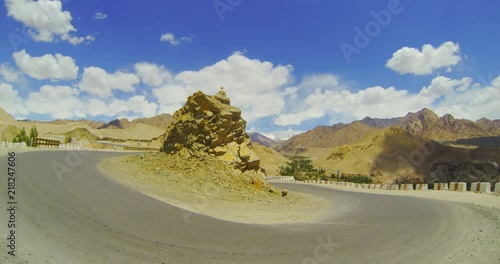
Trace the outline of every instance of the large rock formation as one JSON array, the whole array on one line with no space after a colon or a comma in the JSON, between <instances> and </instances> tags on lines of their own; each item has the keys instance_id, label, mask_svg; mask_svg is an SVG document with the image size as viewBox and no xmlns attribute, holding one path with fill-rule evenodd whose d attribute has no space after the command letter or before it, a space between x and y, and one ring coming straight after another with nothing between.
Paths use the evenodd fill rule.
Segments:
<instances>
[{"instance_id":1,"label":"large rock formation","mask_svg":"<svg viewBox=\"0 0 500 264\"><path fill-rule=\"evenodd\" d=\"M192 156L198 156L202 153L207 153L225 162L242 171L251 170L258 170L260 161L259 157L253 152L249 136L245 132L246 121L241 118L241 110L236 107L230 105L230 100L226 95L222 87L221 90L214 96L210 96L199 91L190 96L185 105L174 113L173 120L163 137L163 144L161 151L171 154L179 152L187 152Z\"/></svg>"}]
</instances>

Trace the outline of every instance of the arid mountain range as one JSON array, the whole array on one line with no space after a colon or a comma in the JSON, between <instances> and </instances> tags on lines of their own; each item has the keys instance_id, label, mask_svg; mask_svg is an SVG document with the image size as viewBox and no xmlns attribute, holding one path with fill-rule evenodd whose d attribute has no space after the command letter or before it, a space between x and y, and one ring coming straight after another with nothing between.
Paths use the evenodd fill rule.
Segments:
<instances>
[{"instance_id":1,"label":"arid mountain range","mask_svg":"<svg viewBox=\"0 0 500 264\"><path fill-rule=\"evenodd\" d=\"M327 174L335 173L338 169L343 173L369 175L373 177L376 182L414 182L485 181L494 182L500 180L500 172L498 164L500 164L500 120L490 120L483 118L475 122L463 119L457 119L448 114L440 117L429 109L424 109L416 113L408 113L405 117L386 119L376 119L368 117L348 124L336 124L332 126L320 126L301 134L295 136L280 144L275 143L261 135L252 135L286 156L303 156L312 160L315 166L327 170Z\"/></svg>"},{"instance_id":2,"label":"arid mountain range","mask_svg":"<svg viewBox=\"0 0 500 264\"><path fill-rule=\"evenodd\" d=\"M36 126L40 137L57 140L64 142L71 137L71 143L74 144L103 148L107 148L113 145L100 145L95 142L99 141L103 141L136 147L153 148L160 148L160 143L156 139L164 133L166 128L173 118L168 114L163 114L154 117L137 119L130 121L126 119L114 120L108 123L84 119L80 120L57 120L45 122L26 120L21 121L16 120L2 109L0 107L0 139L3 141L12 141L23 127L28 133L32 126Z\"/></svg>"},{"instance_id":3,"label":"arid mountain range","mask_svg":"<svg viewBox=\"0 0 500 264\"><path fill-rule=\"evenodd\" d=\"M493 137L500 136L500 120L490 120L483 118L475 122L464 119L455 119L452 115L448 114L440 117L431 110L425 108L417 113L408 113L405 117L386 119L377 119L366 117L360 121L356 121L346 125L341 123L331 126L319 126L302 134L296 135L278 146L277 150L284 153L300 153L311 148L331 148L355 143L375 130L393 127L398 127L403 129L412 135L421 137L440 142L452 142L463 139Z\"/></svg>"}]
</instances>

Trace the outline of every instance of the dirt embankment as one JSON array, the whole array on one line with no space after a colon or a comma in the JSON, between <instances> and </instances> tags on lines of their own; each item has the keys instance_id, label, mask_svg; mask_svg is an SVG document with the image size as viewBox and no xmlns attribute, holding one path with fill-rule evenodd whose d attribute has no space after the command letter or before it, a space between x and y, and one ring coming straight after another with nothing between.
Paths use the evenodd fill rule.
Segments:
<instances>
[{"instance_id":1,"label":"dirt embankment","mask_svg":"<svg viewBox=\"0 0 500 264\"><path fill-rule=\"evenodd\" d=\"M216 218L235 222L268 224L275 223L305 222L321 220L323 212L332 205L319 197L290 193L283 197L282 191L266 183L260 175L254 172L242 173L238 170L229 168L221 161L208 155L201 158L188 157L181 155L169 155L162 153L148 153L150 154L114 157L104 160L99 167L106 175L131 188L157 199L192 212L203 214Z\"/></svg>"}]
</instances>

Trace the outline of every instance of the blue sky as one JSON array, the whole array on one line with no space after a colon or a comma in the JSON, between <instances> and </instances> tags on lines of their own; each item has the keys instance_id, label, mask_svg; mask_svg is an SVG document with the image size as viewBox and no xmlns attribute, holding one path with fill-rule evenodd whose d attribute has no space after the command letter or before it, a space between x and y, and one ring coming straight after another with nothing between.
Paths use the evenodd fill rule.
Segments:
<instances>
[{"instance_id":1,"label":"blue sky","mask_svg":"<svg viewBox=\"0 0 500 264\"><path fill-rule=\"evenodd\" d=\"M248 122L247 129L281 136L323 125L352 121L366 116L379 117L395 117L427 107L441 115L451 113L457 117L475 120L481 117L500 119L500 59L500 22L498 1L481 1L481 5L467 1L414 1L408 0L360 1L293 0L287 1L239 0L183 1L79 1L73 0L53 1L6 0L0 9L0 66L0 106L17 118L48 120L59 118L109 120L122 117L133 118L173 112L183 104L187 96L199 89L212 95L223 85L233 104L239 106Z\"/></svg>"}]
</instances>

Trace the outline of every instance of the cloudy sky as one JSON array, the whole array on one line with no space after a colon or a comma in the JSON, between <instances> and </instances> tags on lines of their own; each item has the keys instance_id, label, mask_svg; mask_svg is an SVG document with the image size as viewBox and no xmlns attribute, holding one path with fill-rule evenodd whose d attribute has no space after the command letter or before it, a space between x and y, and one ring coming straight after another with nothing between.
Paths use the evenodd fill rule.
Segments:
<instances>
[{"instance_id":1,"label":"cloudy sky","mask_svg":"<svg viewBox=\"0 0 500 264\"><path fill-rule=\"evenodd\" d=\"M289 1L247 0L96 1L5 0L0 7L0 80L0 106L17 118L45 120L65 118L76 119L85 118L108 121L118 118L150 117L162 113L172 113L181 106L189 95L198 90L212 95L223 85L233 104L241 108L249 129L280 136L310 129L314 126L348 122L368 116L382 118L396 117L428 107L440 115L450 113L457 117L475 120L482 117L500 119L500 3L496 0L483 0L480 5L466 0L449 1L445 0L421 1L402 0L362 1L297 0Z\"/></svg>"}]
</instances>

